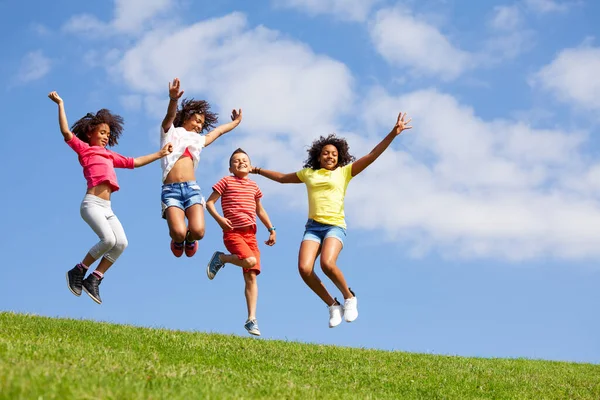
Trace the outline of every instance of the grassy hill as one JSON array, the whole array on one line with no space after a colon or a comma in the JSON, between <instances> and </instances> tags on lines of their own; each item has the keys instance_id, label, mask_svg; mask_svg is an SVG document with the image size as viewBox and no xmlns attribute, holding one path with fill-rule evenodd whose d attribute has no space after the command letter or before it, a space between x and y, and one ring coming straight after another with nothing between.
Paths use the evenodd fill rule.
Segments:
<instances>
[{"instance_id":1,"label":"grassy hill","mask_svg":"<svg viewBox=\"0 0 600 400\"><path fill-rule=\"evenodd\" d=\"M482 359L380 351L278 341L257 340L249 337L152 329L87 321L49 318L0 312L0 399L200 399L255 398L288 399L293 398L330 399L600 399L600 365L509 359Z\"/></svg>"}]
</instances>

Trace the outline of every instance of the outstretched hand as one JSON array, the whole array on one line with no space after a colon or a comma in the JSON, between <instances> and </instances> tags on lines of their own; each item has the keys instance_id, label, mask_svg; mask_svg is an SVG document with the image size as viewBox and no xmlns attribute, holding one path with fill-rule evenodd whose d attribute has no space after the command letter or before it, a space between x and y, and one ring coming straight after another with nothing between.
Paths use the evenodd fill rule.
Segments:
<instances>
[{"instance_id":1,"label":"outstretched hand","mask_svg":"<svg viewBox=\"0 0 600 400\"><path fill-rule=\"evenodd\" d=\"M231 117L232 121L240 123L242 119L242 109L237 110L233 109L232 112Z\"/></svg>"},{"instance_id":2,"label":"outstretched hand","mask_svg":"<svg viewBox=\"0 0 600 400\"><path fill-rule=\"evenodd\" d=\"M169 82L169 97L174 100L177 100L183 95L184 91L180 91L180 82L179 78L174 78L173 83Z\"/></svg>"},{"instance_id":3,"label":"outstretched hand","mask_svg":"<svg viewBox=\"0 0 600 400\"><path fill-rule=\"evenodd\" d=\"M166 156L172 153L173 151L173 147L172 143L168 143L160 150L160 154L161 158Z\"/></svg>"},{"instance_id":4,"label":"outstretched hand","mask_svg":"<svg viewBox=\"0 0 600 400\"><path fill-rule=\"evenodd\" d=\"M56 91L53 91L49 93L48 96L51 100L57 104L59 104L63 103L63 101Z\"/></svg>"},{"instance_id":5,"label":"outstretched hand","mask_svg":"<svg viewBox=\"0 0 600 400\"><path fill-rule=\"evenodd\" d=\"M399 135L404 130L410 129L413 127L408 124L411 122L412 118L408 118L406 121L405 118L407 118L407 114L405 113L400 112L395 126L394 125L393 131L395 135Z\"/></svg>"}]
</instances>

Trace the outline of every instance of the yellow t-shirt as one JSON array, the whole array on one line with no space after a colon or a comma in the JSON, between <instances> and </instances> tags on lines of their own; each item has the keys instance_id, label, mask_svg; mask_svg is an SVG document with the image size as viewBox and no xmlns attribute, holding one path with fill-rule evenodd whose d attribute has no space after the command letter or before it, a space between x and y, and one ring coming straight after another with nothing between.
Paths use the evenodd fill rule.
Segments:
<instances>
[{"instance_id":1,"label":"yellow t-shirt","mask_svg":"<svg viewBox=\"0 0 600 400\"><path fill-rule=\"evenodd\" d=\"M308 197L309 209L309 218L321 223L346 228L344 209L344 198L348 184L352 178L351 171L352 163L342 167L339 167L332 171L323 168L316 170L309 168L304 168L296 173L299 179L306 185Z\"/></svg>"}]
</instances>

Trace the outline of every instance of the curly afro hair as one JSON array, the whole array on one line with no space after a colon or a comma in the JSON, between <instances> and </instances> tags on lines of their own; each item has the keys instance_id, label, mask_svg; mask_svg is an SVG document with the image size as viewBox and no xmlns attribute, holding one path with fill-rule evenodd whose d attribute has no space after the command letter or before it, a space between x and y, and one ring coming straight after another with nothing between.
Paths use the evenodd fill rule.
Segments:
<instances>
[{"instance_id":1,"label":"curly afro hair","mask_svg":"<svg viewBox=\"0 0 600 400\"><path fill-rule=\"evenodd\" d=\"M319 160L320 155L324 146L329 145L335 146L338 152L338 167L344 166L354 161L356 158L349 153L349 146L346 140L343 138L338 137L334 134L331 134L326 137L322 136L313 142L311 146L307 151L308 153L308 157L305 161L303 167L306 168L311 168L316 170L321 168Z\"/></svg>"},{"instance_id":2,"label":"curly afro hair","mask_svg":"<svg viewBox=\"0 0 600 400\"><path fill-rule=\"evenodd\" d=\"M107 124L110 129L110 135L107 146L113 146L118 144L118 140L122 134L124 121L122 117L112 113L107 109L101 109L95 114L89 113L77 121L72 125L71 130L79 139L87 143L89 143L88 133L92 132L97 126L103 123Z\"/></svg>"},{"instance_id":3,"label":"curly afro hair","mask_svg":"<svg viewBox=\"0 0 600 400\"><path fill-rule=\"evenodd\" d=\"M184 122L195 114L199 114L204 115L205 121L202 127L202 132L208 131L209 129L213 129L218 121L218 114L210 111L210 105L207 101L201 100L195 100L192 98L188 99L182 99L181 105L176 114L173 126L178 127L182 126Z\"/></svg>"}]
</instances>

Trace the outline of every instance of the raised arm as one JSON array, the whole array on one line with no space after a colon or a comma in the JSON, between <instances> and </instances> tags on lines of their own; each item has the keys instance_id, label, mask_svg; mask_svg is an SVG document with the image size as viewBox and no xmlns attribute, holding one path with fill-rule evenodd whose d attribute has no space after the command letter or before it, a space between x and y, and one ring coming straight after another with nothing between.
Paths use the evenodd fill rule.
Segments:
<instances>
[{"instance_id":1,"label":"raised arm","mask_svg":"<svg viewBox=\"0 0 600 400\"><path fill-rule=\"evenodd\" d=\"M215 202L220 198L220 194L216 191L214 189L212 193L209 197L206 203L206 207L209 213L215 220L224 231L228 230L233 229L233 225L231 223L228 219L221 216L216 209Z\"/></svg>"},{"instance_id":2,"label":"raised arm","mask_svg":"<svg viewBox=\"0 0 600 400\"><path fill-rule=\"evenodd\" d=\"M180 80L176 77L171 84L169 81L169 103L166 115L162 122L162 126L163 132L167 132L172 125L176 116L179 97L180 99L184 92L185 91L180 91Z\"/></svg>"},{"instance_id":3,"label":"raised arm","mask_svg":"<svg viewBox=\"0 0 600 400\"><path fill-rule=\"evenodd\" d=\"M232 130L238 126L242 120L242 109L236 110L234 109L231 116L232 122L227 123L219 126L210 132L205 136L205 146L207 146L224 134Z\"/></svg>"},{"instance_id":4,"label":"raised arm","mask_svg":"<svg viewBox=\"0 0 600 400\"><path fill-rule=\"evenodd\" d=\"M159 159L169 154L173 151L173 147L171 143L167 143L160 151L147 155L134 158L134 168L142 167Z\"/></svg>"},{"instance_id":5,"label":"raised arm","mask_svg":"<svg viewBox=\"0 0 600 400\"><path fill-rule=\"evenodd\" d=\"M260 175L277 182L282 183L302 183L295 172L286 174L280 172L268 170L257 167L252 167L251 172L252 173Z\"/></svg>"},{"instance_id":6,"label":"raised arm","mask_svg":"<svg viewBox=\"0 0 600 400\"><path fill-rule=\"evenodd\" d=\"M395 126L390 132L380 143L375 146L371 152L353 163L351 168L351 174L353 177L357 175L361 172L377 159L389 146L396 136L400 135L403 130L410 129L413 127L408 125L411 120L410 118L405 121L406 113L400 112Z\"/></svg>"},{"instance_id":7,"label":"raised arm","mask_svg":"<svg viewBox=\"0 0 600 400\"><path fill-rule=\"evenodd\" d=\"M276 233L275 228L272 224L269 217L260 200L261 199L256 199L256 213L258 217L267 229L269 233L269 239L264 243L272 247L276 242Z\"/></svg>"},{"instance_id":8,"label":"raised arm","mask_svg":"<svg viewBox=\"0 0 600 400\"><path fill-rule=\"evenodd\" d=\"M64 109L64 103L62 99L55 90L47 95L49 98L58 105L58 116L60 129L65 141L69 141L72 139L73 135L69 128L65 110Z\"/></svg>"}]
</instances>

